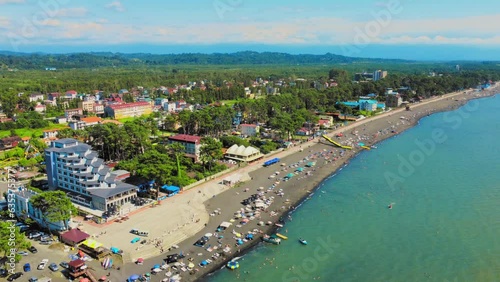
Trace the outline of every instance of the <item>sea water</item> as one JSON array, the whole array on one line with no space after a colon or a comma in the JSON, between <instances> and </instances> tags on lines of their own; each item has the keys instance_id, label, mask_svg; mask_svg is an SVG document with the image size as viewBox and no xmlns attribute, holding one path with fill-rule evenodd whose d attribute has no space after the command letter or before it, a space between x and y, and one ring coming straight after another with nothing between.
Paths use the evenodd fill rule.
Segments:
<instances>
[{"instance_id":1,"label":"sea water","mask_svg":"<svg viewBox=\"0 0 500 282\"><path fill-rule=\"evenodd\" d=\"M471 101L464 106L454 111L439 113L423 118L417 126L379 144L377 149L362 152L346 167L336 175L324 181L314 195L292 214L292 220L287 222L281 233L285 233L290 238L278 246L266 244L261 244L239 260L240 268L236 270L222 270L207 278L208 281L463 281L500 281L500 275L500 151L500 95ZM308 246L299 244L298 237L308 240Z\"/></svg>"}]
</instances>

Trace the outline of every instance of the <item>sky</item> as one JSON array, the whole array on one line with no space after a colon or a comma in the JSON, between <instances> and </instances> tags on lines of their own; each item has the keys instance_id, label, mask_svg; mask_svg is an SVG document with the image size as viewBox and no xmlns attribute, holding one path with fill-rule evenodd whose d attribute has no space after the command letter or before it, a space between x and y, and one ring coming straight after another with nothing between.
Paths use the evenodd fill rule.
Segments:
<instances>
[{"instance_id":1,"label":"sky","mask_svg":"<svg viewBox=\"0 0 500 282\"><path fill-rule=\"evenodd\" d=\"M72 0L0 0L0 50L19 52L80 52L95 51L169 53L196 52L228 52L248 50L263 51L281 51L295 53L325 53L332 50L337 54L349 56L420 58L445 56L460 59L500 59L500 1L482 0L374 0L337 0L333 1L315 0L278 0L274 1L254 0L214 0L192 1L154 0L141 1L127 0ZM447 48L455 51L446 52Z\"/></svg>"}]
</instances>

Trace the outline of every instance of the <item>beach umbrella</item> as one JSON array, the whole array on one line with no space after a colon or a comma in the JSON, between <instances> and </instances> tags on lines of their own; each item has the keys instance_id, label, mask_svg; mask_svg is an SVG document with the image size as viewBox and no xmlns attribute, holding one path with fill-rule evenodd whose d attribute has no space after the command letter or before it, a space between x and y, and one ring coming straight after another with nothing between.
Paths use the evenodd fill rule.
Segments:
<instances>
[{"instance_id":1,"label":"beach umbrella","mask_svg":"<svg viewBox=\"0 0 500 282\"><path fill-rule=\"evenodd\" d=\"M107 280L107 276L103 276L98 280L102 281L106 281Z\"/></svg>"},{"instance_id":2,"label":"beach umbrella","mask_svg":"<svg viewBox=\"0 0 500 282\"><path fill-rule=\"evenodd\" d=\"M138 258L137 261L137 263L143 263L144 261L144 259L142 258Z\"/></svg>"},{"instance_id":3,"label":"beach umbrella","mask_svg":"<svg viewBox=\"0 0 500 282\"><path fill-rule=\"evenodd\" d=\"M192 263L189 263L188 266L188 268L193 268L196 266Z\"/></svg>"},{"instance_id":4,"label":"beach umbrella","mask_svg":"<svg viewBox=\"0 0 500 282\"><path fill-rule=\"evenodd\" d=\"M205 266L208 265L208 262L205 260L201 261L200 264L201 266Z\"/></svg>"},{"instance_id":5,"label":"beach umbrella","mask_svg":"<svg viewBox=\"0 0 500 282\"><path fill-rule=\"evenodd\" d=\"M161 267L161 265L157 264L156 263L153 267L153 269L156 269Z\"/></svg>"},{"instance_id":6,"label":"beach umbrella","mask_svg":"<svg viewBox=\"0 0 500 282\"><path fill-rule=\"evenodd\" d=\"M155 273L161 272L161 269L159 268L155 268L151 271Z\"/></svg>"},{"instance_id":7,"label":"beach umbrella","mask_svg":"<svg viewBox=\"0 0 500 282\"><path fill-rule=\"evenodd\" d=\"M213 235L212 233L207 233L203 236L210 237L214 236Z\"/></svg>"},{"instance_id":8,"label":"beach umbrella","mask_svg":"<svg viewBox=\"0 0 500 282\"><path fill-rule=\"evenodd\" d=\"M133 281L139 279L139 275L135 274L134 274L130 276L129 279L131 281Z\"/></svg>"},{"instance_id":9,"label":"beach umbrella","mask_svg":"<svg viewBox=\"0 0 500 282\"><path fill-rule=\"evenodd\" d=\"M144 275L147 277L151 276L151 272L150 274L149 272Z\"/></svg>"},{"instance_id":10,"label":"beach umbrella","mask_svg":"<svg viewBox=\"0 0 500 282\"><path fill-rule=\"evenodd\" d=\"M91 281L87 278L83 278L78 281L80 282L89 282Z\"/></svg>"}]
</instances>

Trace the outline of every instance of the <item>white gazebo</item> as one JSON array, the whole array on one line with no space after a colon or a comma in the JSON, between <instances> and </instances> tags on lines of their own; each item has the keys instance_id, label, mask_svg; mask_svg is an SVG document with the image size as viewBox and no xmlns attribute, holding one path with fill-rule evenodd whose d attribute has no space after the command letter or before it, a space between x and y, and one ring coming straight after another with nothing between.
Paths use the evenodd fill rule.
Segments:
<instances>
[{"instance_id":1,"label":"white gazebo","mask_svg":"<svg viewBox=\"0 0 500 282\"><path fill-rule=\"evenodd\" d=\"M226 158L238 161L249 162L256 160L262 157L262 155L259 150L255 148L250 146L248 147L242 146L244 145L239 146L235 144L229 148L226 152L225 156Z\"/></svg>"}]
</instances>

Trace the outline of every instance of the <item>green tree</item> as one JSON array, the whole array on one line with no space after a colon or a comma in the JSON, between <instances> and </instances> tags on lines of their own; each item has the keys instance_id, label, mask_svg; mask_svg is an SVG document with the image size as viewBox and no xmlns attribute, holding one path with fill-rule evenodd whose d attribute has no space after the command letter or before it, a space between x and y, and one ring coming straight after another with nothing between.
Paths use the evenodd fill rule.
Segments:
<instances>
[{"instance_id":1,"label":"green tree","mask_svg":"<svg viewBox=\"0 0 500 282\"><path fill-rule=\"evenodd\" d=\"M184 146L179 143L172 143L167 146L167 148L170 154L175 157L177 168L177 177L180 179L182 177L181 164L182 159L184 158L185 150Z\"/></svg>"},{"instance_id":2,"label":"green tree","mask_svg":"<svg viewBox=\"0 0 500 282\"><path fill-rule=\"evenodd\" d=\"M213 166L214 161L221 159L223 157L222 150L222 143L210 137L203 137L201 140L200 157L204 167L208 164L208 166L209 172L212 168L212 164Z\"/></svg>"},{"instance_id":3,"label":"green tree","mask_svg":"<svg viewBox=\"0 0 500 282\"><path fill-rule=\"evenodd\" d=\"M66 229L68 228L67 223L71 218L72 215L76 215L77 211L75 207L65 193L61 191L48 191L36 195L31 198L30 201L33 207L40 210L42 214L44 219L45 227L49 228L49 223L52 222L56 223L62 221Z\"/></svg>"},{"instance_id":4,"label":"green tree","mask_svg":"<svg viewBox=\"0 0 500 282\"><path fill-rule=\"evenodd\" d=\"M21 233L19 228L15 226L13 222L0 221L0 249L3 253L4 257L11 253L15 253L16 255L15 259L18 261L20 260L21 256L17 254L17 250L26 249L32 245L27 239L23 233Z\"/></svg>"}]
</instances>

